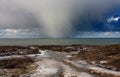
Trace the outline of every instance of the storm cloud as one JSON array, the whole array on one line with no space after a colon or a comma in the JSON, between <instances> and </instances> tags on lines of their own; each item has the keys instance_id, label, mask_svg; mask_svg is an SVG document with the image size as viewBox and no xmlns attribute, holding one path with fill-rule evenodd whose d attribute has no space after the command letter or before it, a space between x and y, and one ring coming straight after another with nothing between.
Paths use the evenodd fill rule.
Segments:
<instances>
[{"instance_id":1,"label":"storm cloud","mask_svg":"<svg viewBox=\"0 0 120 77\"><path fill-rule=\"evenodd\" d=\"M107 16L111 10L113 10L119 7L120 3L120 0L0 0L0 32L0 37L18 37L23 37L21 38L27 37L31 37L42 38L46 37L51 38L60 38L69 37L73 38L77 36L82 36L86 33L83 32L93 32L97 33L101 32L103 33L111 31L118 32L120 27L116 26L114 26L118 28L110 28L109 24L106 23L108 19L109 19L113 16L107 18ZM11 34L14 33L14 36ZM113 17L116 18L118 17ZM114 38L114 33L113 36Z\"/></svg>"}]
</instances>

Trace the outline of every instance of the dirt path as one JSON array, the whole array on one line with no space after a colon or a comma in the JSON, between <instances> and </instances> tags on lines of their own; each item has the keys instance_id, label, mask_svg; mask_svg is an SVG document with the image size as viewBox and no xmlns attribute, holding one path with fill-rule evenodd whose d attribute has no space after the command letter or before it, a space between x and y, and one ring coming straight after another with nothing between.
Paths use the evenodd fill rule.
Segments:
<instances>
[{"instance_id":1,"label":"dirt path","mask_svg":"<svg viewBox=\"0 0 120 77\"><path fill-rule=\"evenodd\" d=\"M39 65L39 66L36 71L35 73L30 75L32 77L103 77L98 75L93 74L89 74L91 73L85 71L84 68L82 69L75 66L73 66L70 64L64 61L66 58L67 60L67 56L71 54L70 53L62 52L64 53L59 52L47 51L42 51L42 54L44 55L38 56L38 57L42 59L42 61L36 63Z\"/></svg>"}]
</instances>

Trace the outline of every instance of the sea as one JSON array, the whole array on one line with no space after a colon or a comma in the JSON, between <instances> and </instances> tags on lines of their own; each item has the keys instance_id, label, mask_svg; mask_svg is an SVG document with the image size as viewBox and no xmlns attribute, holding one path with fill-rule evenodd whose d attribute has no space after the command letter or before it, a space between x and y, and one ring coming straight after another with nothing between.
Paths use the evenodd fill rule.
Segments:
<instances>
[{"instance_id":1,"label":"sea","mask_svg":"<svg viewBox=\"0 0 120 77\"><path fill-rule=\"evenodd\" d=\"M79 38L75 39L67 39L59 38L55 39L55 38L50 39L49 37L49 39L43 38L45 39L41 38L43 39L39 38L1 38L0 41L0 46L22 46L37 45L72 45L76 44L89 45L107 45L116 44L120 44L120 38L80 38L78 39Z\"/></svg>"}]
</instances>

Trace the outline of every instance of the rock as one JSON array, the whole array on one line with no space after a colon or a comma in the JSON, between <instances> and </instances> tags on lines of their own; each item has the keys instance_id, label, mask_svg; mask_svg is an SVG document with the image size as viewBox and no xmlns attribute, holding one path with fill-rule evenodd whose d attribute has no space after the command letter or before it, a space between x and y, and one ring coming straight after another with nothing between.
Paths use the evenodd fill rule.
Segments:
<instances>
[{"instance_id":1,"label":"rock","mask_svg":"<svg viewBox=\"0 0 120 77\"><path fill-rule=\"evenodd\" d=\"M107 61L100 61L100 64L104 64L108 62Z\"/></svg>"}]
</instances>

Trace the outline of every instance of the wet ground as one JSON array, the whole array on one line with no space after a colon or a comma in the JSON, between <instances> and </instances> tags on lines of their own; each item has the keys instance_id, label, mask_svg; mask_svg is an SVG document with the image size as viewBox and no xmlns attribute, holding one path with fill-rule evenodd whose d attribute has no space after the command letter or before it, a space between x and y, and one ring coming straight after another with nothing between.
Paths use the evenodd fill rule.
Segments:
<instances>
[{"instance_id":1,"label":"wet ground","mask_svg":"<svg viewBox=\"0 0 120 77\"><path fill-rule=\"evenodd\" d=\"M15 50L14 48L12 49L8 47L6 47L10 49L9 50L3 47L0 48L4 50L6 51L1 51L1 53L4 54L0 56L0 77L120 77L120 72L118 71L111 70L103 68L90 64L84 60L80 60L82 59L75 57L83 50L85 50L90 47L81 46L77 46L77 45L75 46L66 46L68 47L62 46L63 47L59 46L47 47L48 48L44 47L32 46L22 48L22 49L19 47L15 47ZM8 55L9 54L6 54L11 52L15 52L12 55L12 53ZM16 53L16 50L20 50L18 51ZM22 54L19 53L23 52L22 53ZM14 51L12 50L14 49ZM29 52L30 50L30 54Z\"/></svg>"}]
</instances>

